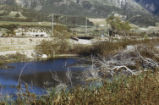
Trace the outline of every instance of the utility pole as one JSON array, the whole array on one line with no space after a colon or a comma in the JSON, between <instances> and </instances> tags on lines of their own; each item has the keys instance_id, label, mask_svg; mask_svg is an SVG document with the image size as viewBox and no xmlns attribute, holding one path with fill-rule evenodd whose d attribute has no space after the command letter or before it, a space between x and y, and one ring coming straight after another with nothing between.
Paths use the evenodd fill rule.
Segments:
<instances>
[{"instance_id":1,"label":"utility pole","mask_svg":"<svg viewBox=\"0 0 159 105\"><path fill-rule=\"evenodd\" d=\"M87 29L88 22L87 24L87 18L86 16L85 25L85 32L87 35L88 30Z\"/></svg>"},{"instance_id":2,"label":"utility pole","mask_svg":"<svg viewBox=\"0 0 159 105\"><path fill-rule=\"evenodd\" d=\"M52 14L52 36L54 36L54 14Z\"/></svg>"},{"instance_id":3,"label":"utility pole","mask_svg":"<svg viewBox=\"0 0 159 105\"><path fill-rule=\"evenodd\" d=\"M63 25L64 23L67 27L67 16L62 16L65 18L63 19L64 21Z\"/></svg>"}]
</instances>

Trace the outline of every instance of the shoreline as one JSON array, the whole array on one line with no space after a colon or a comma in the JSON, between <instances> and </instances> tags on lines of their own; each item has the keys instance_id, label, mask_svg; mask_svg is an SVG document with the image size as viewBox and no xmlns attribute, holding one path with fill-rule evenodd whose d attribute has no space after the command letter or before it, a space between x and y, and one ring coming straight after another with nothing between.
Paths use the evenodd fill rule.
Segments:
<instances>
[{"instance_id":1,"label":"shoreline","mask_svg":"<svg viewBox=\"0 0 159 105\"><path fill-rule=\"evenodd\" d=\"M24 62L31 62L46 61L51 59L64 58L74 57L78 57L81 55L75 54L58 54L52 57L42 58L37 58L39 57L35 58L37 57L29 58L25 55L24 54L20 54L20 56L18 56L18 52L17 54L12 54L4 55L2 56L1 54L0 59L1 57L2 61L0 61L0 70L2 68L3 70L3 68L7 69L7 67L8 69L7 64L11 63ZM23 56L25 57L21 59L12 58L15 57L16 56L18 57ZM13 56L13 57L9 57L12 56Z\"/></svg>"}]
</instances>

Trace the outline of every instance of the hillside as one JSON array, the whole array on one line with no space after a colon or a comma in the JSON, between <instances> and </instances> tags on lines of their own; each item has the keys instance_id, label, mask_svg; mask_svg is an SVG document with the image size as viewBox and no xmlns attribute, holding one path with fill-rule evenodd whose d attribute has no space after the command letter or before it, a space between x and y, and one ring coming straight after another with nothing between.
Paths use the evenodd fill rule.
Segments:
<instances>
[{"instance_id":1,"label":"hillside","mask_svg":"<svg viewBox=\"0 0 159 105\"><path fill-rule=\"evenodd\" d=\"M12 21L40 21L47 20L50 18L46 17L49 15L44 13L43 13L35 11L35 10L23 8L17 6L11 5L0 5L0 20L3 21L9 21L7 20Z\"/></svg>"},{"instance_id":2,"label":"hillside","mask_svg":"<svg viewBox=\"0 0 159 105\"><path fill-rule=\"evenodd\" d=\"M135 0L145 8L151 12L157 15L159 15L159 1L157 0Z\"/></svg>"},{"instance_id":3,"label":"hillside","mask_svg":"<svg viewBox=\"0 0 159 105\"><path fill-rule=\"evenodd\" d=\"M136 24L141 25L155 25L155 23L157 20L157 18L150 12L144 8L144 4L145 5L147 4L142 3L143 5L141 7L141 1L137 0L136 1L134 0L11 0L13 1L7 0L0 0L0 3L3 7L7 5L9 7L16 7L17 11L21 11L22 13L19 15L22 17L26 17L29 21L32 17L32 20L48 20L46 19L51 13L58 14L76 16L84 16L93 17L104 18L112 14L112 13L116 13L127 16L126 17L126 19ZM3 9L1 9L0 14L1 15L3 11ZM11 9L9 10L14 10L12 9ZM29 10L30 12L27 11Z\"/></svg>"}]
</instances>

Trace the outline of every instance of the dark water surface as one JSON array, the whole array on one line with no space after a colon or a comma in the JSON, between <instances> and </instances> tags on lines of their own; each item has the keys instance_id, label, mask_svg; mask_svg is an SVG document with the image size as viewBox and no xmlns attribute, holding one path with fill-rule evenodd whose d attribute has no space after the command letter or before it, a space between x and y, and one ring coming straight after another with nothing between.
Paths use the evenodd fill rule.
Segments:
<instances>
[{"instance_id":1,"label":"dark water surface","mask_svg":"<svg viewBox=\"0 0 159 105\"><path fill-rule=\"evenodd\" d=\"M17 92L17 88L16 88L19 82L22 84L22 88L24 88L24 84L28 84L30 92L34 93L38 95L45 94L46 92L46 88L52 87L57 85L59 83L57 82L68 83L68 84L70 83L68 79L67 78L66 73L69 69L71 71L72 75L72 80L73 84L77 84L80 83L80 79L82 74L82 71L87 69L89 67L87 66L83 66L79 65L84 61L79 60L79 58L60 58L58 59L50 60L46 61L32 62L14 63L8 64L11 68L7 69L0 69L0 95L11 95L16 93Z\"/></svg>"}]
</instances>

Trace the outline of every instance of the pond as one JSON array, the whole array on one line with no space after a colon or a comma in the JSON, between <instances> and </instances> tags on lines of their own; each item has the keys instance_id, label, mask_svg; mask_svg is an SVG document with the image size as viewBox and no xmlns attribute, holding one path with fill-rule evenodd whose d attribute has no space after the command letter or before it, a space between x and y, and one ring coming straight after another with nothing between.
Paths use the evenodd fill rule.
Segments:
<instances>
[{"instance_id":1,"label":"pond","mask_svg":"<svg viewBox=\"0 0 159 105\"><path fill-rule=\"evenodd\" d=\"M18 84L20 83L22 88L26 87L23 85L28 84L29 86L29 91L38 95L41 95L46 93L46 90L47 88L56 86L59 82L68 84L70 83L67 77L66 73L67 71L71 71L72 77L72 83L73 85L80 84L81 82L81 78L82 72L83 70L87 70L89 68L89 64L85 64L85 61L80 59L81 58L57 58L59 59L55 59L46 61L30 62L16 63L7 64L11 68L7 69L0 69L0 94L3 95L14 95L16 94L18 90L17 89Z\"/></svg>"}]
</instances>

